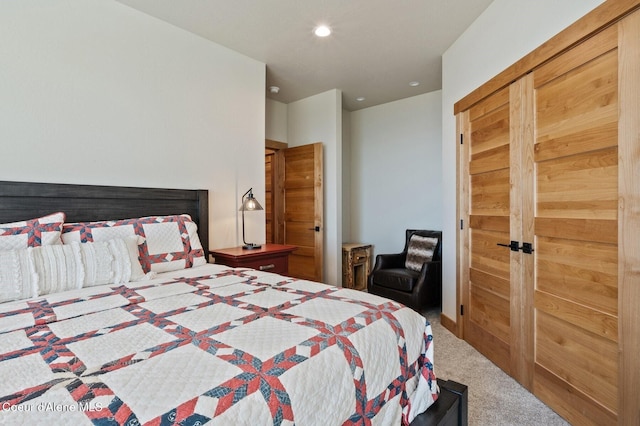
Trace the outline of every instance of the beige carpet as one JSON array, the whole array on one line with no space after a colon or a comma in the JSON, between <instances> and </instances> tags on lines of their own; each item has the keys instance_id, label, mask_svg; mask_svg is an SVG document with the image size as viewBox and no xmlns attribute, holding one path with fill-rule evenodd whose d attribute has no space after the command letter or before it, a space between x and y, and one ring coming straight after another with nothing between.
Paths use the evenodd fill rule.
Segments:
<instances>
[{"instance_id":1,"label":"beige carpet","mask_svg":"<svg viewBox=\"0 0 640 426\"><path fill-rule=\"evenodd\" d=\"M569 424L538 399L463 340L457 338L440 324L440 312L428 312L424 314L431 323L434 337L434 369L437 377L462 383L468 386L469 408L469 425L475 426L496 425L528 425L565 426Z\"/></svg>"}]
</instances>

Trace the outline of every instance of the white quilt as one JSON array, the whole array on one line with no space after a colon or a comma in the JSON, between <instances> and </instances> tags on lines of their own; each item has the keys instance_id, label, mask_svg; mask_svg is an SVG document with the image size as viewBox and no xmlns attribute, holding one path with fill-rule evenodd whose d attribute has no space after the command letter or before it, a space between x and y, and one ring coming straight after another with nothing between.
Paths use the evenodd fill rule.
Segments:
<instances>
[{"instance_id":1,"label":"white quilt","mask_svg":"<svg viewBox=\"0 0 640 426\"><path fill-rule=\"evenodd\" d=\"M395 425L409 422L437 399L437 387L432 364L433 346L430 326L422 316L394 302L367 293L250 270L208 264L200 267L165 273L151 281L91 287L24 301L0 304L0 424L196 425L206 423L216 425Z\"/></svg>"}]
</instances>

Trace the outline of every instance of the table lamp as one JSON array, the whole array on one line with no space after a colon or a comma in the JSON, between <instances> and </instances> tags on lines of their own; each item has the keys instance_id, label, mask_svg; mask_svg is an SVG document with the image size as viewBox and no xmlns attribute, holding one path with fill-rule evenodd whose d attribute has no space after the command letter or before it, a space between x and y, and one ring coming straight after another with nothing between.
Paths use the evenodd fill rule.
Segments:
<instances>
[{"instance_id":1,"label":"table lamp","mask_svg":"<svg viewBox=\"0 0 640 426\"><path fill-rule=\"evenodd\" d=\"M252 191L252 187L241 197L241 206L239 210L242 211L242 228L243 244L244 242L243 248L248 250L261 248L260 244L251 243L247 243L245 239L245 221L244 212L247 211L263 210L263 208L260 204L254 197Z\"/></svg>"}]
</instances>

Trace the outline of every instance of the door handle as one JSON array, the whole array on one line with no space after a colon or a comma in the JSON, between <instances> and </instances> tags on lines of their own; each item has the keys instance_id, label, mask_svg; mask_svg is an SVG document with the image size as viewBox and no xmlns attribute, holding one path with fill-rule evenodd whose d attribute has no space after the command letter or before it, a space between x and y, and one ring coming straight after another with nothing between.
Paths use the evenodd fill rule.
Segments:
<instances>
[{"instance_id":1,"label":"door handle","mask_svg":"<svg viewBox=\"0 0 640 426\"><path fill-rule=\"evenodd\" d=\"M519 249L519 242L517 241L511 241L510 244L505 244L497 243L498 246L501 246L510 248L511 251L518 251Z\"/></svg>"},{"instance_id":2,"label":"door handle","mask_svg":"<svg viewBox=\"0 0 640 426\"><path fill-rule=\"evenodd\" d=\"M308 228L308 230L311 230L316 232L320 232L320 226L316 226L313 228Z\"/></svg>"},{"instance_id":3,"label":"door handle","mask_svg":"<svg viewBox=\"0 0 640 426\"><path fill-rule=\"evenodd\" d=\"M523 252L524 253L528 254L532 254L534 250L531 243L528 243L524 242L522 247L521 248Z\"/></svg>"},{"instance_id":4,"label":"door handle","mask_svg":"<svg viewBox=\"0 0 640 426\"><path fill-rule=\"evenodd\" d=\"M515 251L516 252L520 250L527 254L532 254L534 250L531 243L529 243L523 242L523 243L522 247L519 247L519 242L517 241L512 241L508 244L497 243L498 246L508 247L511 251Z\"/></svg>"}]
</instances>

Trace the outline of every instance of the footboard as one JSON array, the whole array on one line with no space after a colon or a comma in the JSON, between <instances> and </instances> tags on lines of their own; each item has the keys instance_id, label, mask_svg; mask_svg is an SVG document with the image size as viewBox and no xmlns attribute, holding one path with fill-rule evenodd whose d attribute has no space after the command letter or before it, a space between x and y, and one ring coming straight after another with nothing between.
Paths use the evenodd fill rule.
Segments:
<instances>
[{"instance_id":1,"label":"footboard","mask_svg":"<svg viewBox=\"0 0 640 426\"><path fill-rule=\"evenodd\" d=\"M417 416L411 424L411 426L466 426L468 423L468 395L467 386L453 381L447 381L438 379L438 385L440 389L440 393L438 398L434 404L425 412Z\"/></svg>"}]
</instances>

